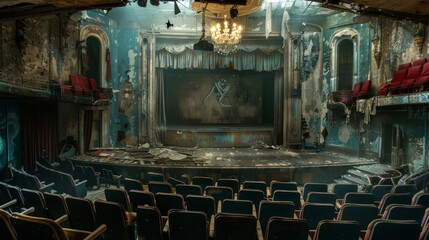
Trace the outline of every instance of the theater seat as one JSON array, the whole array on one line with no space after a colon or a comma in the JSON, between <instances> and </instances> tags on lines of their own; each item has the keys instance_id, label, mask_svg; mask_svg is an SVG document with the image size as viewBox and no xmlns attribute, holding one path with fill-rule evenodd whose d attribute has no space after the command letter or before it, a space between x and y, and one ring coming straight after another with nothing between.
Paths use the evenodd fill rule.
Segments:
<instances>
[{"instance_id":1,"label":"theater seat","mask_svg":"<svg viewBox=\"0 0 429 240\"><path fill-rule=\"evenodd\" d=\"M402 81L406 79L407 73L407 69L401 69L396 71L395 71L392 79L390 83L390 93L393 94L394 94L398 93L401 86Z\"/></svg>"},{"instance_id":2,"label":"theater seat","mask_svg":"<svg viewBox=\"0 0 429 240\"><path fill-rule=\"evenodd\" d=\"M423 66L419 76L415 81L413 90L416 92L426 90L429 83L429 62L428 62L423 65Z\"/></svg>"},{"instance_id":3,"label":"theater seat","mask_svg":"<svg viewBox=\"0 0 429 240\"><path fill-rule=\"evenodd\" d=\"M427 58L420 58L418 59L417 59L413 61L412 66L424 65L427 61Z\"/></svg>"},{"instance_id":4,"label":"theater seat","mask_svg":"<svg viewBox=\"0 0 429 240\"><path fill-rule=\"evenodd\" d=\"M370 93L369 95L371 88L371 80L366 80L362 82L361 88L357 95L357 98L360 99L364 98L368 98L370 97Z\"/></svg>"},{"instance_id":5,"label":"theater seat","mask_svg":"<svg viewBox=\"0 0 429 240\"><path fill-rule=\"evenodd\" d=\"M400 90L401 93L407 93L412 92L413 87L415 82L417 78L419 78L422 69L422 65L418 65L408 68L407 74L406 78L401 81Z\"/></svg>"}]
</instances>

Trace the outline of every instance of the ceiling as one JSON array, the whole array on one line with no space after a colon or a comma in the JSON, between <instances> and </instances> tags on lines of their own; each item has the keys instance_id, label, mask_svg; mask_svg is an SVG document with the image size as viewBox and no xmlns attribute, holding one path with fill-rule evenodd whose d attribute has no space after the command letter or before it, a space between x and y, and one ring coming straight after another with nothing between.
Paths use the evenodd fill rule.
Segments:
<instances>
[{"instance_id":1,"label":"ceiling","mask_svg":"<svg viewBox=\"0 0 429 240\"><path fill-rule=\"evenodd\" d=\"M390 17L401 19L407 19L427 22L429 19L429 0L195 0L197 3L208 2L212 5L220 5L214 8L230 10L225 8L225 4L236 1L241 8L244 1L252 5L255 9L262 5L263 7L265 1L273 2L280 6L290 8L297 6L306 2L304 10L301 14L317 14L317 10L311 12L311 9L320 9L325 8L371 15L384 15ZM21 18L25 17L49 14L55 13L61 11L73 11L93 9L108 9L114 7L124 6L129 2L135 2L136 0L0 0L0 20ZM179 6L189 0L178 0ZM147 0L148 6L154 0ZM170 2L175 0L165 0ZM138 0L140 2L145 0Z\"/></svg>"},{"instance_id":2,"label":"ceiling","mask_svg":"<svg viewBox=\"0 0 429 240\"><path fill-rule=\"evenodd\" d=\"M115 7L124 6L127 2L127 0L0 0L0 20L9 19L14 19L26 17L50 14L62 11L73 11L93 9L98 9L100 8L105 9Z\"/></svg>"},{"instance_id":3,"label":"ceiling","mask_svg":"<svg viewBox=\"0 0 429 240\"><path fill-rule=\"evenodd\" d=\"M406 19L425 22L429 21L429 0L313 0L310 2L318 2L321 6L338 10L355 12L357 13L371 15L382 15L394 18L401 19Z\"/></svg>"}]
</instances>

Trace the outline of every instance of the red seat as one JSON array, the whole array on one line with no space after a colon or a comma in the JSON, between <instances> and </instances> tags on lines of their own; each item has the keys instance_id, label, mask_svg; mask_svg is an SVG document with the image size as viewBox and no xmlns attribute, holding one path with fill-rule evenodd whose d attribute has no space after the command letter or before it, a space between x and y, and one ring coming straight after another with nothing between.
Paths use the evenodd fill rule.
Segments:
<instances>
[{"instance_id":1,"label":"red seat","mask_svg":"<svg viewBox=\"0 0 429 240\"><path fill-rule=\"evenodd\" d=\"M397 70L404 70L405 68L405 70L412 66L412 64L410 63L404 63L399 65Z\"/></svg>"},{"instance_id":2,"label":"red seat","mask_svg":"<svg viewBox=\"0 0 429 240\"><path fill-rule=\"evenodd\" d=\"M388 95L389 91L390 84L388 83L383 83L379 85L378 92L378 96L384 96Z\"/></svg>"},{"instance_id":3,"label":"red seat","mask_svg":"<svg viewBox=\"0 0 429 240\"><path fill-rule=\"evenodd\" d=\"M406 79L405 79L401 82L400 91L402 93L406 93L411 92L409 91L413 89L412 88L416 79L419 77L422 69L422 65L417 65L412 67L411 67L408 69Z\"/></svg>"},{"instance_id":4,"label":"red seat","mask_svg":"<svg viewBox=\"0 0 429 240\"><path fill-rule=\"evenodd\" d=\"M359 90L358 95L357 97L360 98L368 98L369 96L369 94L371 86L371 80L366 80L362 82L360 92Z\"/></svg>"},{"instance_id":5,"label":"red seat","mask_svg":"<svg viewBox=\"0 0 429 240\"><path fill-rule=\"evenodd\" d=\"M414 60L412 64L412 66L424 65L427 61L427 59L425 58L421 58Z\"/></svg>"},{"instance_id":6,"label":"red seat","mask_svg":"<svg viewBox=\"0 0 429 240\"><path fill-rule=\"evenodd\" d=\"M402 69L395 71L395 72L391 81L390 86L390 93L394 94L398 92L401 86L402 81L405 79L406 79L407 73L407 69Z\"/></svg>"},{"instance_id":7,"label":"red seat","mask_svg":"<svg viewBox=\"0 0 429 240\"><path fill-rule=\"evenodd\" d=\"M353 98L357 98L359 93L361 90L362 86L362 82L360 82L355 84L354 85L352 94L351 92L351 97Z\"/></svg>"},{"instance_id":8,"label":"red seat","mask_svg":"<svg viewBox=\"0 0 429 240\"><path fill-rule=\"evenodd\" d=\"M416 80L414 84L414 91L417 92L423 90L429 83L429 62L428 62L424 64L420 73L420 75Z\"/></svg>"},{"instance_id":9,"label":"red seat","mask_svg":"<svg viewBox=\"0 0 429 240\"><path fill-rule=\"evenodd\" d=\"M91 88L93 92L93 95L95 99L110 99L112 96L112 92L111 88L99 88L98 89L97 84L95 79L90 79L89 83L90 83Z\"/></svg>"}]
</instances>

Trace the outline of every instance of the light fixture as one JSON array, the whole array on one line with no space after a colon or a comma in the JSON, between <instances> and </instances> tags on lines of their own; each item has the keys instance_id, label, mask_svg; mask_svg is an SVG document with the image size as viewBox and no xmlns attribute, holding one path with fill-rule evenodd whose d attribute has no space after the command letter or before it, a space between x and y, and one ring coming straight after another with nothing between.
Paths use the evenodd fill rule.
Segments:
<instances>
[{"instance_id":1,"label":"light fixture","mask_svg":"<svg viewBox=\"0 0 429 240\"><path fill-rule=\"evenodd\" d=\"M224 21L223 26L219 23L215 26L211 28L211 38L214 45L215 52L226 55L234 52L238 50L238 45L242 38L242 26L235 23L229 22L226 19L226 15L224 15Z\"/></svg>"},{"instance_id":2,"label":"light fixture","mask_svg":"<svg viewBox=\"0 0 429 240\"><path fill-rule=\"evenodd\" d=\"M176 15L180 13L181 12L178 6L177 1L174 1L174 14Z\"/></svg>"}]
</instances>

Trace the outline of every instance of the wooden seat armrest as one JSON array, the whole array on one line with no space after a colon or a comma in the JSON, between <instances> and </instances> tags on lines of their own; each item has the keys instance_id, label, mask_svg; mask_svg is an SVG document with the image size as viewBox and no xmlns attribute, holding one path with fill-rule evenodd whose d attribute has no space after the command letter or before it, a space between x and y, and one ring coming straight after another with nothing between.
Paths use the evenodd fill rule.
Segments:
<instances>
[{"instance_id":1,"label":"wooden seat armrest","mask_svg":"<svg viewBox=\"0 0 429 240\"><path fill-rule=\"evenodd\" d=\"M17 200L16 199L12 199L12 200L8 202L1 205L0 204L0 209L4 209L8 208L17 203Z\"/></svg>"},{"instance_id":2,"label":"wooden seat armrest","mask_svg":"<svg viewBox=\"0 0 429 240\"><path fill-rule=\"evenodd\" d=\"M34 212L35 210L35 208L33 207L29 207L31 208L28 208L24 210L21 212L19 213L23 214L28 215Z\"/></svg>"},{"instance_id":3,"label":"wooden seat armrest","mask_svg":"<svg viewBox=\"0 0 429 240\"><path fill-rule=\"evenodd\" d=\"M101 225L87 236L84 240L92 240L97 238L103 234L106 230L106 228L107 228L105 224L103 224Z\"/></svg>"},{"instance_id":4,"label":"wooden seat armrest","mask_svg":"<svg viewBox=\"0 0 429 240\"><path fill-rule=\"evenodd\" d=\"M61 224L67 221L68 220L68 216L69 215L65 214L60 217L56 219L55 220L56 223Z\"/></svg>"}]
</instances>

